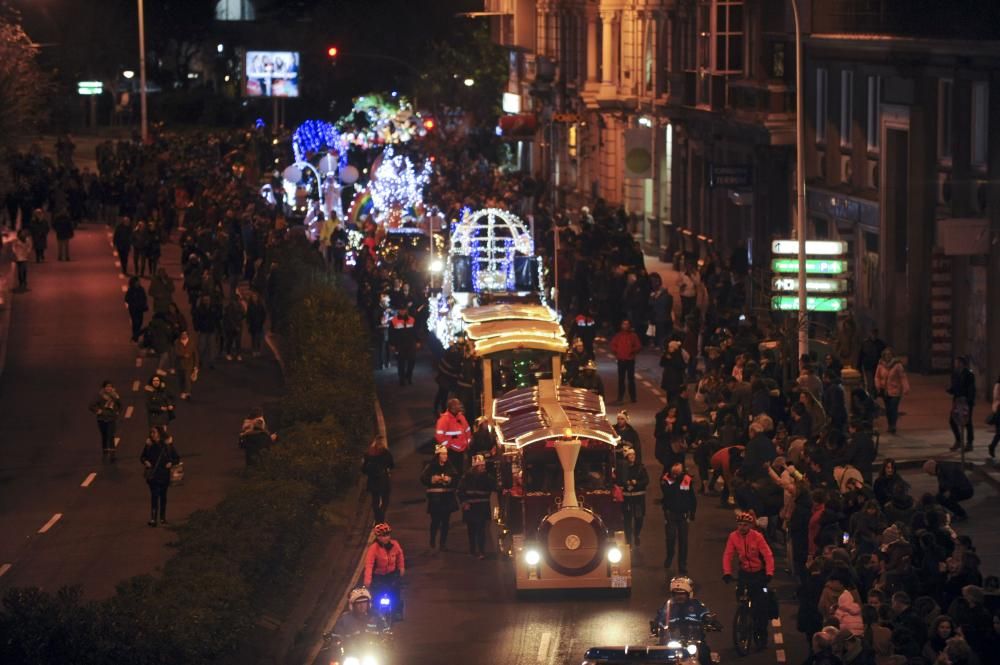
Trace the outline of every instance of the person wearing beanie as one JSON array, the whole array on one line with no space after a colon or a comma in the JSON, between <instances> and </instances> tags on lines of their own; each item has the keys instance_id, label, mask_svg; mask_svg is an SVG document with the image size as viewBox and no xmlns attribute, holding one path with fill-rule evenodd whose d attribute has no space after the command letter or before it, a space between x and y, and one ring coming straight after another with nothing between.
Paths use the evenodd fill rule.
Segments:
<instances>
[{"instance_id":1,"label":"person wearing beanie","mask_svg":"<svg viewBox=\"0 0 1000 665\"><path fill-rule=\"evenodd\" d=\"M471 470L463 475L458 485L458 495L462 511L462 519L467 525L470 554L481 560L486 558L485 547L490 515L490 504L491 496L498 491L497 479L486 472L486 463L485 456L477 454L472 457Z\"/></svg>"}]
</instances>

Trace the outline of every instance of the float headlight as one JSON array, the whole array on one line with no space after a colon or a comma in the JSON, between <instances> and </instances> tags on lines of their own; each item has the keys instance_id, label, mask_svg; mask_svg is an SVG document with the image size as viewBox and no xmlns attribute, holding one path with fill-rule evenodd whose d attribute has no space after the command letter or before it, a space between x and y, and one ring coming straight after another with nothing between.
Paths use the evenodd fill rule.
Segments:
<instances>
[{"instance_id":1,"label":"float headlight","mask_svg":"<svg viewBox=\"0 0 1000 665\"><path fill-rule=\"evenodd\" d=\"M541 560L541 556L538 550L534 549L530 549L525 552L524 557L525 562L530 566L535 566L539 564Z\"/></svg>"},{"instance_id":2,"label":"float headlight","mask_svg":"<svg viewBox=\"0 0 1000 665\"><path fill-rule=\"evenodd\" d=\"M621 550L617 547L611 547L607 552L607 557L610 563L615 564L619 563L622 559L623 555Z\"/></svg>"}]
</instances>

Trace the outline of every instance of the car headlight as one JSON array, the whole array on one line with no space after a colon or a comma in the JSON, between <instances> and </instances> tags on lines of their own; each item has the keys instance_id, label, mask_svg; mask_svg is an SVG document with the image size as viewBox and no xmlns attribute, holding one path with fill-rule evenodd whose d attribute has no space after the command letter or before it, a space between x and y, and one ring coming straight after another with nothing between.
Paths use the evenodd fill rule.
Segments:
<instances>
[{"instance_id":1,"label":"car headlight","mask_svg":"<svg viewBox=\"0 0 1000 665\"><path fill-rule=\"evenodd\" d=\"M530 566L535 566L539 564L541 559L541 555L536 549L530 549L525 552L524 557L525 562Z\"/></svg>"},{"instance_id":2,"label":"car headlight","mask_svg":"<svg viewBox=\"0 0 1000 665\"><path fill-rule=\"evenodd\" d=\"M622 559L623 555L621 550L617 547L610 547L607 552L607 557L610 563L615 564L619 563Z\"/></svg>"},{"instance_id":3,"label":"car headlight","mask_svg":"<svg viewBox=\"0 0 1000 665\"><path fill-rule=\"evenodd\" d=\"M343 665L361 665L360 661L357 658L353 657L348 657L344 659Z\"/></svg>"},{"instance_id":4,"label":"car headlight","mask_svg":"<svg viewBox=\"0 0 1000 665\"><path fill-rule=\"evenodd\" d=\"M693 644L689 644L686 649L688 653L692 656L694 656L698 653L698 649L697 645Z\"/></svg>"}]
</instances>

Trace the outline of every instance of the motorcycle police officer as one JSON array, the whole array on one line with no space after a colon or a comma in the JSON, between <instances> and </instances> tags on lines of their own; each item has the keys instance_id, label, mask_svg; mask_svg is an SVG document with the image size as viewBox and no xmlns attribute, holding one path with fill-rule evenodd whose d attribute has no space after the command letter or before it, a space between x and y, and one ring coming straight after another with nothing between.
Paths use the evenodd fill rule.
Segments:
<instances>
[{"instance_id":1,"label":"motorcycle police officer","mask_svg":"<svg viewBox=\"0 0 1000 665\"><path fill-rule=\"evenodd\" d=\"M717 619L701 602L693 597L693 584L691 579L684 575L672 578L669 585L670 597L658 610L655 620L651 622L652 632L660 637L661 644L664 639L674 639L678 632L686 633L685 638L699 640L698 653L700 665L711 665L711 652L704 635L705 626L715 631L722 628Z\"/></svg>"}]
</instances>

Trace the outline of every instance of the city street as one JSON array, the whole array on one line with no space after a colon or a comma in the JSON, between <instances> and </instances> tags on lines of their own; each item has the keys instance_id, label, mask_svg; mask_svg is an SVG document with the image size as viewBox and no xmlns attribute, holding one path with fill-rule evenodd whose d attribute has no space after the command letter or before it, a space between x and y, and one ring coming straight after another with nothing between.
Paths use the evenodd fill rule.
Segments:
<instances>
[{"instance_id":1,"label":"city street","mask_svg":"<svg viewBox=\"0 0 1000 665\"><path fill-rule=\"evenodd\" d=\"M125 281L120 275L107 230L99 224L81 225L71 244L71 262L56 262L53 238L45 264L29 264L29 292L14 294L7 363L0 382L0 519L0 591L15 586L34 586L53 591L64 585L82 585L86 598L107 598L118 583L134 575L153 572L171 556L171 529L148 527L149 495L138 459L146 435L145 386L155 370L155 362L141 354L129 339L129 319L122 300ZM178 403L178 418L170 427L187 470L185 482L169 491L169 518L179 524L193 511L216 504L245 463L237 442L240 424L250 407L271 400L279 389L280 375L274 362L267 357L242 363L219 363L195 384L192 401ZM102 463L98 430L89 406L105 378L117 387L125 410L118 429L117 464ZM163 266L175 277L179 272L179 247L164 244ZM190 321L183 291L176 300Z\"/></svg>"}]
</instances>

